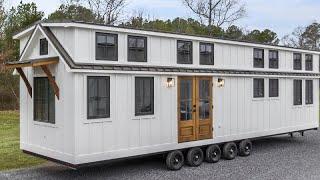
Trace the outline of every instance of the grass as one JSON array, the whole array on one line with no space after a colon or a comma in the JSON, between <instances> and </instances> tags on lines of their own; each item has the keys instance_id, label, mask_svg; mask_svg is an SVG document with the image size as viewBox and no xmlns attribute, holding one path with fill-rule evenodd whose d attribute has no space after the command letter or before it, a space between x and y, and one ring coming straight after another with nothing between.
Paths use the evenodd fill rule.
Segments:
<instances>
[{"instance_id":1,"label":"grass","mask_svg":"<svg viewBox=\"0 0 320 180\"><path fill-rule=\"evenodd\" d=\"M19 113L16 111L0 111L0 171L12 169L15 169L28 167L38 165L45 162L44 160L27 155L21 152L19 144L20 143L19 128Z\"/></svg>"}]
</instances>

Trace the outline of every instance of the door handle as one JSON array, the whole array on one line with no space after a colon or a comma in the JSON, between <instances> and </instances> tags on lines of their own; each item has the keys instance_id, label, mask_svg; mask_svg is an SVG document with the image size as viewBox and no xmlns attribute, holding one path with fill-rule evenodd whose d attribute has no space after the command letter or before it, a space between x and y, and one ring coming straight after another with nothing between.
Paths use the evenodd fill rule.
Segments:
<instances>
[{"instance_id":1,"label":"door handle","mask_svg":"<svg viewBox=\"0 0 320 180\"><path fill-rule=\"evenodd\" d=\"M196 112L196 105L193 105L193 107L192 112Z\"/></svg>"}]
</instances>

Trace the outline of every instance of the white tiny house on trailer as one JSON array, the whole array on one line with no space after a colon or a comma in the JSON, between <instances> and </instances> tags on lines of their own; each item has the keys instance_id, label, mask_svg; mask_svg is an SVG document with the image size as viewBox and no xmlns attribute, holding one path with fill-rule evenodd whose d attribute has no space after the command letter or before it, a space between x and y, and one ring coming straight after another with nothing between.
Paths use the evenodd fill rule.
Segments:
<instances>
[{"instance_id":1,"label":"white tiny house on trailer","mask_svg":"<svg viewBox=\"0 0 320 180\"><path fill-rule=\"evenodd\" d=\"M287 133L300 132L319 128L319 52L285 47L213 38L108 26L81 22L43 22L30 27L15 35L14 38L20 40L21 56L19 61L6 63L6 68L15 68L21 76L20 87L20 123L21 149L25 152L75 167L91 163L157 153L168 153L166 162L169 168L175 170L180 169L185 160L189 165L198 166L204 158L209 162L217 162L222 154L227 159L233 159L239 151L239 155L249 155L252 147L250 139ZM187 152L185 158L181 152Z\"/></svg>"}]
</instances>

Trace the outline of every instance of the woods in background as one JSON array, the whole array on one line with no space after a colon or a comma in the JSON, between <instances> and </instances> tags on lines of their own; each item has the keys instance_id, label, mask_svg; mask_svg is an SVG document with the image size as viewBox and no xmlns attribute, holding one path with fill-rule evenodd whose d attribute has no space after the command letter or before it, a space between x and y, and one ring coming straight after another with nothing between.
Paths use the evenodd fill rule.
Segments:
<instances>
[{"instance_id":1,"label":"woods in background","mask_svg":"<svg viewBox=\"0 0 320 180\"><path fill-rule=\"evenodd\" d=\"M61 4L59 8L52 13L47 15L46 19L53 21L70 20L91 22L109 25L117 25L127 27L161 31L191 34L246 41L271 44L276 45L280 43L289 46L316 50L320 50L320 24L314 23L306 27L299 27L292 33L284 37L280 40L275 32L269 29L261 30L248 30L235 25L239 19L245 18L246 14L246 8L244 3L240 0L181 0L181 5L184 5L194 16L186 18L178 17L166 20L156 18L152 18L143 11L139 11L135 13L130 13L126 7L128 3L126 0L64 0ZM5 9L5 0L0 0L0 64L6 61L15 61L19 59L19 42L12 39L13 34L40 20L45 20L45 14L37 8L36 3L25 3L21 2L17 7L13 7L9 9ZM0 65L0 110L9 109L17 109L19 104L19 76L12 76L12 70L5 70Z\"/></svg>"}]
</instances>

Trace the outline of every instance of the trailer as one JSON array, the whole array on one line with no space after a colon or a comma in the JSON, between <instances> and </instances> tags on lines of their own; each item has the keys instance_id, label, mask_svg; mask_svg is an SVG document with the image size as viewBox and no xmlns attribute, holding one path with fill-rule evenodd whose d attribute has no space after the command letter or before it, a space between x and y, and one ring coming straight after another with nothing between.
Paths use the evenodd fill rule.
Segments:
<instances>
[{"instance_id":1,"label":"trailer","mask_svg":"<svg viewBox=\"0 0 320 180\"><path fill-rule=\"evenodd\" d=\"M5 68L15 68L15 74L20 74L20 147L23 152L38 156L76 168L91 164L161 153L166 155L166 166L172 170L179 170L185 163L191 166L198 166L204 161L211 163L218 162L221 157L231 160L238 155L247 156L252 152L252 140L263 137L300 132L317 129L319 125L319 66L320 52L294 48L201 36L110 26L84 22L68 21L55 22L45 21L31 26L14 35L14 39L20 40L20 61L6 63Z\"/></svg>"}]
</instances>

